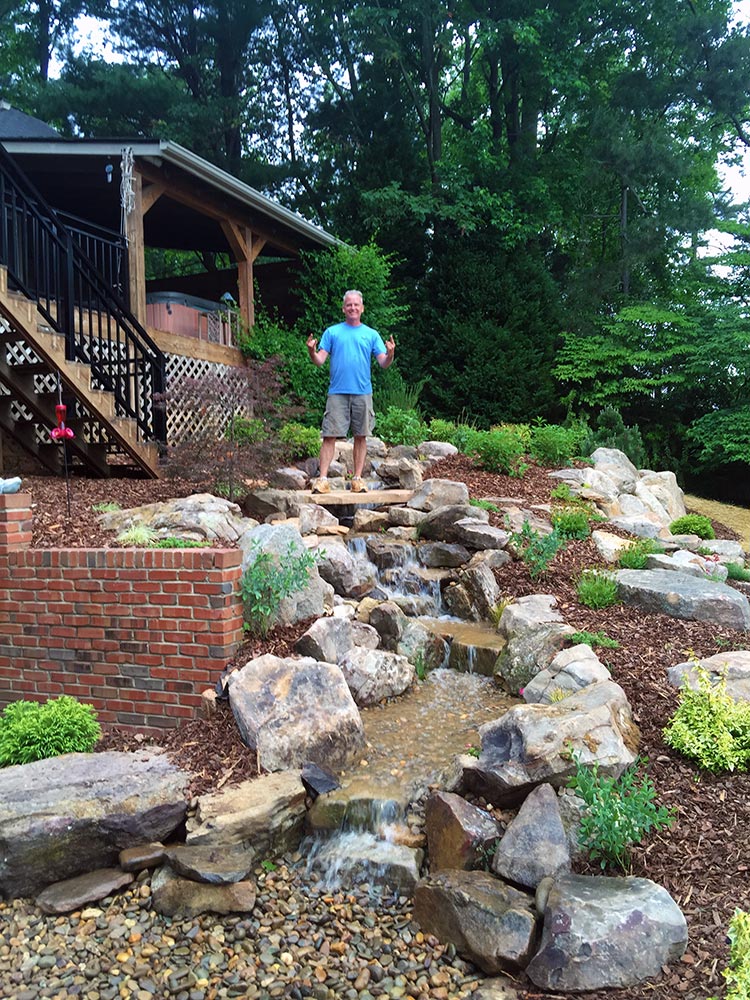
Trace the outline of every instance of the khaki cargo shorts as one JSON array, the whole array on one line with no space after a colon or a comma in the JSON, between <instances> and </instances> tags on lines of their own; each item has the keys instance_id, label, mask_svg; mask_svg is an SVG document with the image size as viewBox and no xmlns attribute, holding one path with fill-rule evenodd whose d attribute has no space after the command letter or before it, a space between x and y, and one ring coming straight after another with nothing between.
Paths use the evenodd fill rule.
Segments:
<instances>
[{"instance_id":1,"label":"khaki cargo shorts","mask_svg":"<svg viewBox=\"0 0 750 1000\"><path fill-rule=\"evenodd\" d=\"M374 426L374 411L371 395L339 394L330 394L327 398L327 402L322 424L322 437L346 438L350 433L354 436L367 436L372 434Z\"/></svg>"}]
</instances>

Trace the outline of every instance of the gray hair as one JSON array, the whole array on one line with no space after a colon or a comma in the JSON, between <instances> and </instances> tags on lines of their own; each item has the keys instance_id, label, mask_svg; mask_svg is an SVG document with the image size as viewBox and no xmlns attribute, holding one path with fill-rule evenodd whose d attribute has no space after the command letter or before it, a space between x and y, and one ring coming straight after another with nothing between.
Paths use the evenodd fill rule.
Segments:
<instances>
[{"instance_id":1,"label":"gray hair","mask_svg":"<svg viewBox=\"0 0 750 1000\"><path fill-rule=\"evenodd\" d=\"M345 292L342 301L342 305L348 296L353 295L359 297L363 304L363 296L361 291L354 289L350 289Z\"/></svg>"}]
</instances>

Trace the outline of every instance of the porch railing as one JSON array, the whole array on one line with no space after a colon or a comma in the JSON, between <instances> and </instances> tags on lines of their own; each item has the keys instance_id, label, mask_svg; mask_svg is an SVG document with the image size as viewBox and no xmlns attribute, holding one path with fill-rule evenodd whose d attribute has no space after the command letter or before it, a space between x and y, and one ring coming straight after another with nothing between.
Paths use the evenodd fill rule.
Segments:
<instances>
[{"instance_id":1,"label":"porch railing","mask_svg":"<svg viewBox=\"0 0 750 1000\"><path fill-rule=\"evenodd\" d=\"M163 408L154 405L154 396L165 390L165 359L162 353L82 248L62 220L46 203L0 143L0 263L8 269L9 285L37 303L38 308L50 327L65 338L66 359L85 363L91 369L93 387L112 393L117 414L135 420L139 440L165 442L166 422Z\"/></svg>"}]
</instances>

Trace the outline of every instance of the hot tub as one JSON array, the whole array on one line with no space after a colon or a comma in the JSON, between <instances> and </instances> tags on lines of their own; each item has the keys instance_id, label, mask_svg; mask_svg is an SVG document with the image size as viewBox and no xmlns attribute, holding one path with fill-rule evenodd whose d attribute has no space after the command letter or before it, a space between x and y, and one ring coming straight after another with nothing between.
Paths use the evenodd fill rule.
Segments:
<instances>
[{"instance_id":1,"label":"hot tub","mask_svg":"<svg viewBox=\"0 0 750 1000\"><path fill-rule=\"evenodd\" d=\"M164 291L146 293L146 320L148 325L165 332L229 346L234 346L232 331L232 315L222 304L180 292Z\"/></svg>"}]
</instances>

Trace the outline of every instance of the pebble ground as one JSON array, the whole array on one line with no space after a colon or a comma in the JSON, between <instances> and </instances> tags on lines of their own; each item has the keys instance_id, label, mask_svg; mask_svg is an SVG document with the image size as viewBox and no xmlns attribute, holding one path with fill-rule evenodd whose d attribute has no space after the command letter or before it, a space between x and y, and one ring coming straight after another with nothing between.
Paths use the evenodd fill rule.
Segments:
<instances>
[{"instance_id":1,"label":"pebble ground","mask_svg":"<svg viewBox=\"0 0 750 1000\"><path fill-rule=\"evenodd\" d=\"M409 898L373 893L368 885L330 892L301 865L299 855L291 855L270 872L261 867L255 873L259 898L250 914L224 917L211 913L188 919L161 917L152 907L149 873L144 872L125 891L66 916L45 916L30 900L0 901L0 997L21 1000L82 998L86 1000L222 1000L226 998L312 1000L368 1000L379 997L424 1000L458 1000L471 995L484 978L475 967L456 956L454 949L421 932L411 915Z\"/></svg>"}]
</instances>

